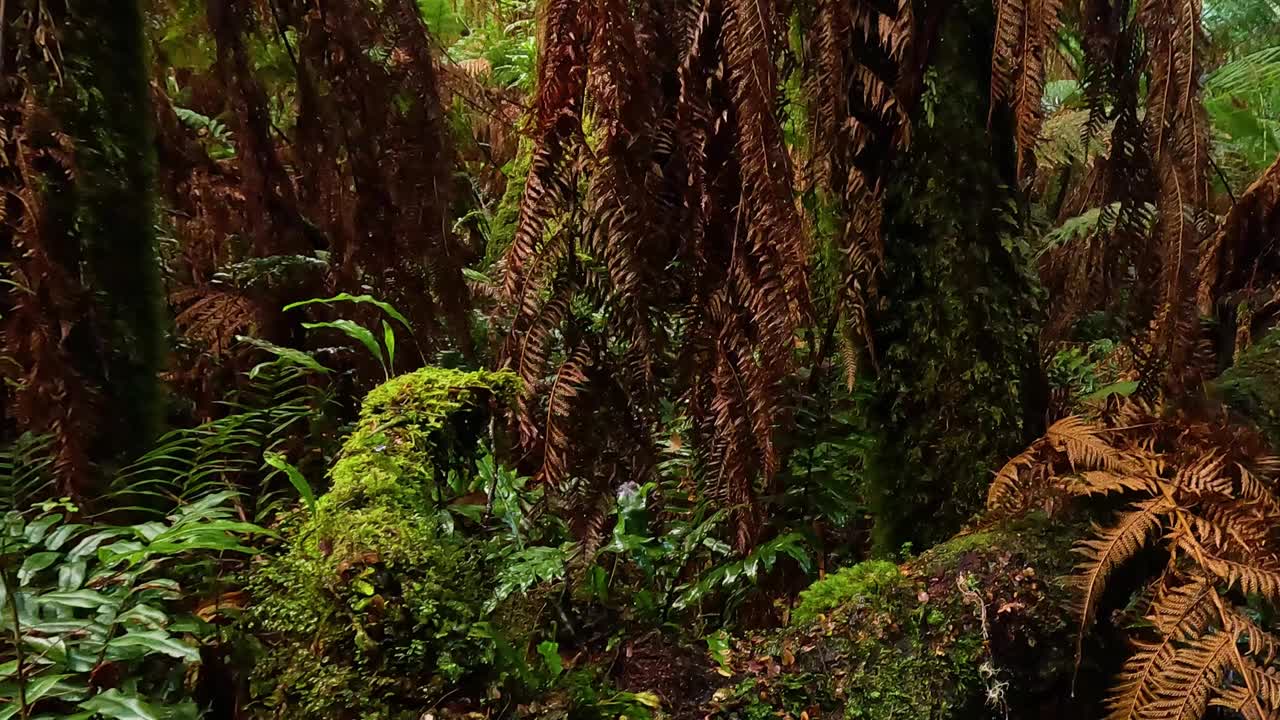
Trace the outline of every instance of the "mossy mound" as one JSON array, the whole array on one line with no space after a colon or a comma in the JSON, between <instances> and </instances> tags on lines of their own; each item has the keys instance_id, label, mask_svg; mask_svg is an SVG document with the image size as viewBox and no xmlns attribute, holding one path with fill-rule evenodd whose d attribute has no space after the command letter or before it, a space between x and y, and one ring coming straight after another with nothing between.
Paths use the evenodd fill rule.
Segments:
<instances>
[{"instance_id":1,"label":"mossy mound","mask_svg":"<svg viewBox=\"0 0 1280 720\"><path fill-rule=\"evenodd\" d=\"M1070 549L1076 528L1024 520L1016 525L959 536L902 566L872 560L830 575L803 593L788 629L746 638L737 644L728 663L733 683L717 693L709 714L721 718L864 718L876 720L970 720L975 718L1072 717L1069 688L1074 664L1073 624L1069 614L1067 592L1056 579L1071 569ZM1060 706L1044 715L1046 702Z\"/></svg>"},{"instance_id":2,"label":"mossy mound","mask_svg":"<svg viewBox=\"0 0 1280 720\"><path fill-rule=\"evenodd\" d=\"M1261 340L1250 347L1237 358L1235 364L1212 383L1212 387L1233 410L1245 416L1260 428L1274 447L1280 448L1280 330L1273 330Z\"/></svg>"},{"instance_id":3,"label":"mossy mound","mask_svg":"<svg viewBox=\"0 0 1280 720\"><path fill-rule=\"evenodd\" d=\"M255 700L280 718L416 719L424 708L491 661L491 648L471 630L480 619L489 584L479 541L439 531L437 519L441 482L447 472L469 472L491 398L512 393L515 381L509 374L471 373L428 368L394 379L368 394L358 424L331 472L332 489L317 501L315 513L288 531L289 550L256 573L250 586L256 602L247 622L262 649L252 675Z\"/></svg>"}]
</instances>

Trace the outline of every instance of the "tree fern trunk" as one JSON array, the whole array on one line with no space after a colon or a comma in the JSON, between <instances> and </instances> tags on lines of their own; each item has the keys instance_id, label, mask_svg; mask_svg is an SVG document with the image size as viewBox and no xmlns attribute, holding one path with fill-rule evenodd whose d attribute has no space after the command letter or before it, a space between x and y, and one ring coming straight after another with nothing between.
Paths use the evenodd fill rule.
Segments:
<instances>
[{"instance_id":1,"label":"tree fern trunk","mask_svg":"<svg viewBox=\"0 0 1280 720\"><path fill-rule=\"evenodd\" d=\"M69 79L80 91L64 99L65 122L77 141L76 161L79 172L76 184L75 228L83 253L83 280L93 299L92 321L97 347L88 349L83 361L94 366L108 406L98 456L130 455L145 448L158 431L161 420L158 372L163 350L161 292L154 226L153 184L155 163L141 12L138 0L74 0L71 4L64 50Z\"/></svg>"},{"instance_id":2,"label":"tree fern trunk","mask_svg":"<svg viewBox=\"0 0 1280 720\"><path fill-rule=\"evenodd\" d=\"M40 17L39 28L25 22L6 23L6 61L27 89L7 150L21 169L6 176L6 189L23 196L21 217L10 217L0 249L33 292L14 295L15 316L6 319L5 347L14 361L5 372L18 379L15 417L22 428L57 435L58 469L65 493L82 494L91 488L90 464L124 459L148 446L161 421L158 371L162 356L163 332L152 192L154 161L142 20L138 0L44 2L45 14L16 15L36 3L19 3L28 7L10 8L7 17Z\"/></svg>"},{"instance_id":3,"label":"tree fern trunk","mask_svg":"<svg viewBox=\"0 0 1280 720\"><path fill-rule=\"evenodd\" d=\"M990 479L988 468L999 465L1024 442L1023 424L1038 412L1023 399L1038 383L1028 381L1027 368L1036 368L1035 345L1038 323L1036 285L1027 254L1022 197L1015 192L1013 134L999 115L988 130L987 91L993 20L989 4L967 0L955 3L939 17L937 5L917 13L924 23L941 21L921 101L913 114L913 142L887 175L883 301L872 317L881 361L867 410L879 420L884 433L869 468L877 550L884 554L896 552L904 541L920 547L946 538L975 510Z\"/></svg>"}]
</instances>

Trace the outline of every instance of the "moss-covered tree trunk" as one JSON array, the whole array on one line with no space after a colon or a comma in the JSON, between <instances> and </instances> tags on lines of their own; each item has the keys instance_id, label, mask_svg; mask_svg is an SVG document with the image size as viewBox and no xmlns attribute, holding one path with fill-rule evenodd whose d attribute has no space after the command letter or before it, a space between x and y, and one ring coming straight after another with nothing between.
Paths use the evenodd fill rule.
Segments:
<instances>
[{"instance_id":1,"label":"moss-covered tree trunk","mask_svg":"<svg viewBox=\"0 0 1280 720\"><path fill-rule=\"evenodd\" d=\"M66 77L55 106L75 144L76 175L68 208L71 223L67 230L77 238L81 252L81 280L91 296L90 336L83 337L77 355L83 373L99 381L106 405L96 456L100 459L132 455L146 448L157 432L162 421L158 373L163 351L162 303L154 226L154 149L141 9L138 0L75 0L69 3L63 46Z\"/></svg>"},{"instance_id":2,"label":"moss-covered tree trunk","mask_svg":"<svg viewBox=\"0 0 1280 720\"><path fill-rule=\"evenodd\" d=\"M8 275L15 283L5 300L4 371L14 397L6 406L18 429L53 433L63 491L81 495L92 486L91 465L127 457L146 447L160 425L158 372L163 350L163 330L152 195L153 161L146 55L138 0L41 2L14 0L2 4L4 39L4 162L0 180L6 205L0 217L0 259L10 263Z\"/></svg>"},{"instance_id":3,"label":"moss-covered tree trunk","mask_svg":"<svg viewBox=\"0 0 1280 720\"><path fill-rule=\"evenodd\" d=\"M888 555L910 540L918 548L948 538L979 505L991 472L1039 430L1025 427L1039 403L1024 401L1036 384L1026 382L1028 368L1036 368L1035 345L1038 322L1035 282L1030 266L1019 194L1014 193L1012 134L987 124L987 97L993 21L990 4L968 1L924 9L925 23L940 21L922 99L914 113L912 143L888 175L883 302L872 316L881 364L866 409L883 431L869 467L877 551Z\"/></svg>"}]
</instances>

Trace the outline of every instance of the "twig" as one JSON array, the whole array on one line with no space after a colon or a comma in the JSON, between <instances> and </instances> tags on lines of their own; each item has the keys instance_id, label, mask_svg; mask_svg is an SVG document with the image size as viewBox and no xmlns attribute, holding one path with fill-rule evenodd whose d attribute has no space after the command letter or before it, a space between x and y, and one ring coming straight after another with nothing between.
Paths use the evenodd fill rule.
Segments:
<instances>
[{"instance_id":1,"label":"twig","mask_svg":"<svg viewBox=\"0 0 1280 720\"><path fill-rule=\"evenodd\" d=\"M24 720L30 719L30 708L28 704L26 693L26 681L24 664L25 660L18 609L16 605L16 582L11 582L12 577L4 577L5 585L15 588L15 592L9 593L8 604L10 609L13 626L14 642L16 657L16 681L18 693L20 717ZM3 0L0 0L0 7L3 7Z\"/></svg>"},{"instance_id":2,"label":"twig","mask_svg":"<svg viewBox=\"0 0 1280 720\"><path fill-rule=\"evenodd\" d=\"M1231 187L1224 173L1211 155L1208 155L1208 159L1225 188L1233 208L1236 204L1236 199Z\"/></svg>"},{"instance_id":3,"label":"twig","mask_svg":"<svg viewBox=\"0 0 1280 720\"><path fill-rule=\"evenodd\" d=\"M6 0L0 0L0 74L2 74L5 66L5 42L7 27L6 19L7 13L7 5Z\"/></svg>"}]
</instances>

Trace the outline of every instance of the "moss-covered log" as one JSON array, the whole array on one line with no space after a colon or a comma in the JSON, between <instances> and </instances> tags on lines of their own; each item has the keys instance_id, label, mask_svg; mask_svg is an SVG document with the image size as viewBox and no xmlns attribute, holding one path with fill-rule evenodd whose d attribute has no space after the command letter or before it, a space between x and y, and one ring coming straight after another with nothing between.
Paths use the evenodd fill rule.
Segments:
<instances>
[{"instance_id":1,"label":"moss-covered log","mask_svg":"<svg viewBox=\"0 0 1280 720\"><path fill-rule=\"evenodd\" d=\"M1074 625L1069 596L1058 580L1074 562L1069 549L1080 528L1025 520L1006 527L959 536L900 566L881 561L865 562L828 576L803 593L788 629L744 638L732 651L726 666L733 677L706 708L717 718L865 718L869 720L952 720L1086 717L1087 692L1073 698Z\"/></svg>"},{"instance_id":2,"label":"moss-covered log","mask_svg":"<svg viewBox=\"0 0 1280 720\"><path fill-rule=\"evenodd\" d=\"M288 551L256 573L251 586L256 601L247 625L263 645L253 671L254 697L276 718L361 718L385 720L413 719L473 671L487 666L493 649L473 632L489 593L482 543L441 529L438 517L448 474L470 472L486 426L489 399L511 392L514 380L506 374L428 368L396 378L371 392L364 402L359 423L331 472L332 489L318 500L312 514L286 531Z\"/></svg>"}]
</instances>

